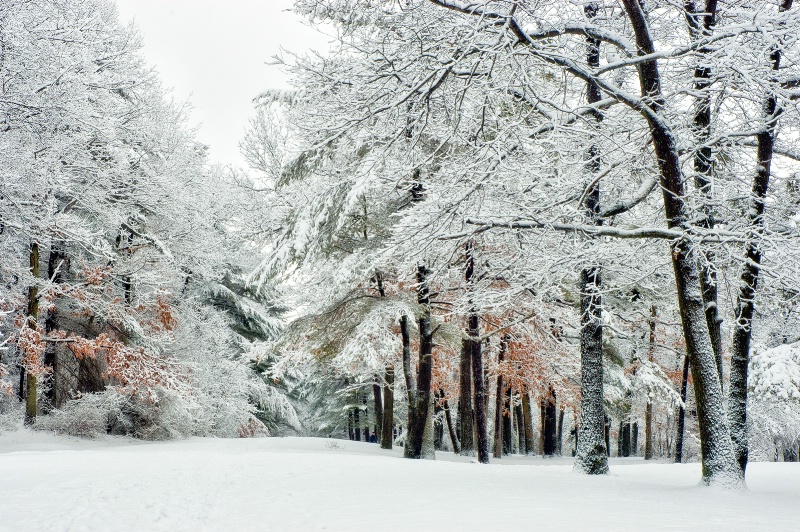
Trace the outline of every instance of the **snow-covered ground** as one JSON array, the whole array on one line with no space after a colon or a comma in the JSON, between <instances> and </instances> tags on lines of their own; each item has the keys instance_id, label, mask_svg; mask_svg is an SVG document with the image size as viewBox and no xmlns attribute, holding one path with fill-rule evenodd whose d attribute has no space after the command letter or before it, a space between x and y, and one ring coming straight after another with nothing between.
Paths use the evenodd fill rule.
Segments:
<instances>
[{"instance_id":1,"label":"snow-covered ground","mask_svg":"<svg viewBox=\"0 0 800 532\"><path fill-rule=\"evenodd\" d=\"M732 492L698 486L699 464L644 464L641 459L612 459L610 476L588 477L571 472L570 460L512 457L484 466L441 452L436 462L403 460L399 448L387 453L374 444L309 438L201 439L154 443L135 442L120 438L95 441L77 440L26 431L0 434L0 530L18 531L97 530L368 530L682 530L771 531L800 529L800 463L752 463L748 469L748 491Z\"/></svg>"}]
</instances>

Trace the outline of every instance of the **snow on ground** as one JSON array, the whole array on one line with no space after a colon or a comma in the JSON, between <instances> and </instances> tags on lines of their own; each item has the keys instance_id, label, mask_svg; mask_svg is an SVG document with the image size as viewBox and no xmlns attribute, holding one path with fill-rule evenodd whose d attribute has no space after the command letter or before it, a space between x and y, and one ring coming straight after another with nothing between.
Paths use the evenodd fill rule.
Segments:
<instances>
[{"instance_id":1,"label":"snow on ground","mask_svg":"<svg viewBox=\"0 0 800 532\"><path fill-rule=\"evenodd\" d=\"M374 444L311 438L207 439L146 443L117 438L89 441L64 438L25 430L0 435L0 530L27 531L94 530L362 530L694 530L759 531L798 530L800 519L800 463L752 463L748 469L748 491L732 492L698 486L700 464L643 463L641 459L611 459L611 475L590 478L571 472L571 460L511 457L486 466L442 452L436 462L402 460L400 448L384 452Z\"/></svg>"}]
</instances>

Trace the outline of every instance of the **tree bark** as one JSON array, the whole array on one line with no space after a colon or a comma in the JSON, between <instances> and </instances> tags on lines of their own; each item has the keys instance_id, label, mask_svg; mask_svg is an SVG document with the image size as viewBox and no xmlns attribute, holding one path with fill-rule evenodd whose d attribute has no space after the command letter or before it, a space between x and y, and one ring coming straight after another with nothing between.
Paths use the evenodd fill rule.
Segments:
<instances>
[{"instance_id":1,"label":"tree bark","mask_svg":"<svg viewBox=\"0 0 800 532\"><path fill-rule=\"evenodd\" d=\"M513 437L512 420L512 409L511 405L512 401L511 390L510 386L506 386L503 396L502 421L502 450L504 455L508 455L512 453L512 441Z\"/></svg>"},{"instance_id":2,"label":"tree bark","mask_svg":"<svg viewBox=\"0 0 800 532\"><path fill-rule=\"evenodd\" d=\"M726 417L721 384L707 324L695 253L690 241L681 240L671 243L671 257L675 278L683 332L690 358L699 421L702 456L703 483L721 483L730 486L743 486L745 477L737 463ZM684 226L692 218L684 199L686 195L675 136L661 115L664 105L660 82L660 74L655 58L637 64L642 95L647 101L640 111L648 123L660 172L660 181L667 224L670 229ZM622 0L633 29L639 55L652 55L655 50L641 5L638 0Z\"/></svg>"},{"instance_id":3,"label":"tree bark","mask_svg":"<svg viewBox=\"0 0 800 532\"><path fill-rule=\"evenodd\" d=\"M551 385L548 391L545 401L545 413L543 431L543 454L546 456L552 456L556 454L557 444L557 424L556 401L555 392Z\"/></svg>"},{"instance_id":4,"label":"tree bark","mask_svg":"<svg viewBox=\"0 0 800 532\"><path fill-rule=\"evenodd\" d=\"M480 337L479 319L477 309L472 307L468 319L468 336L470 344L472 374L474 397L475 444L476 444L479 463L489 463L489 445L487 431L486 409L488 397L486 390L482 357L482 347ZM465 277L469 283L473 283L474 265L474 251L472 243L467 243Z\"/></svg>"},{"instance_id":5,"label":"tree bark","mask_svg":"<svg viewBox=\"0 0 800 532\"><path fill-rule=\"evenodd\" d=\"M749 450L747 430L747 383L755 299L760 275L761 252L759 238L763 232L767 193L769 186L776 131L776 123L781 113L775 93L770 93L764 99L762 109L765 126L757 135L757 165L752 187L749 207L747 212L748 222L753 237L745 245L744 253L746 260L740 276L732 344L732 354L728 412L737 463L743 475L747 467ZM780 69L781 54L780 44L774 44L770 57L773 72ZM793 0L782 0L780 7L781 12L789 10L792 6Z\"/></svg>"},{"instance_id":6,"label":"tree bark","mask_svg":"<svg viewBox=\"0 0 800 532\"><path fill-rule=\"evenodd\" d=\"M498 459L502 457L504 437L503 410L504 406L503 379L502 371L500 368L504 360L505 350L502 344L498 354L498 372L496 385L495 404L494 437L494 452L493 456Z\"/></svg>"},{"instance_id":7,"label":"tree bark","mask_svg":"<svg viewBox=\"0 0 800 532\"><path fill-rule=\"evenodd\" d=\"M680 405L678 414L677 425L676 448L675 463L681 463L683 459L683 447L685 423L685 404L687 399L688 379L690 363L688 352L684 358L680 394L682 404Z\"/></svg>"},{"instance_id":8,"label":"tree bark","mask_svg":"<svg viewBox=\"0 0 800 532\"><path fill-rule=\"evenodd\" d=\"M457 437L455 428L452 419L451 411L448 402L444 397L444 392L440 391L442 402L443 400L443 406L447 428L451 441L454 454L460 454L460 446L459 441Z\"/></svg>"},{"instance_id":9,"label":"tree bark","mask_svg":"<svg viewBox=\"0 0 800 532\"><path fill-rule=\"evenodd\" d=\"M652 415L652 400L648 397L646 405L645 416L645 444L644 459L649 460L653 459ZM651 317L649 321L649 337L648 360L654 362L654 356L656 337L655 333L656 329L656 324L657 310L655 305L651 305Z\"/></svg>"},{"instance_id":10,"label":"tree bark","mask_svg":"<svg viewBox=\"0 0 800 532\"><path fill-rule=\"evenodd\" d=\"M576 470L589 474L604 474L608 472L608 462L604 436L603 376L601 275L599 267L593 266L584 269L581 273L581 293L580 297L581 315L580 347L581 357L581 411L575 465ZM585 206L586 215L596 225L602 225L602 219L598 216L600 211L600 188L594 177L600 172L599 150L597 144L591 142L587 155L586 171L589 183L594 183L587 192ZM600 51L600 41L587 36L587 65L591 68L599 67ZM587 102L591 104L599 102L602 97L599 87L590 81L587 85ZM585 5L584 11L589 21L596 16L599 8L595 1ZM599 111L591 115L595 122L599 122L603 119Z\"/></svg>"},{"instance_id":11,"label":"tree bark","mask_svg":"<svg viewBox=\"0 0 800 532\"><path fill-rule=\"evenodd\" d=\"M524 420L525 454L530 455L535 453L532 422L530 394L527 391L522 394L522 408Z\"/></svg>"},{"instance_id":12,"label":"tree bark","mask_svg":"<svg viewBox=\"0 0 800 532\"><path fill-rule=\"evenodd\" d=\"M711 134L711 100L709 91L712 71L702 57L713 52L709 47L701 47L698 52L700 60L694 71L695 112L693 122L695 142L698 147L693 154L694 182L702 197L701 211L703 215L698 222L699 226L705 229L712 229L715 225L711 195L711 177L713 158L712 148L708 141ZM721 322L718 310L717 277L714 265L715 256L712 250L702 250L701 255L700 274L699 278L705 309L705 316L716 363L719 380L723 384L723 366L721 340ZM688 0L685 4L686 18L689 26L691 37L695 40L710 37L716 16L717 0L706 0L702 13L697 13L693 0Z\"/></svg>"},{"instance_id":13,"label":"tree bark","mask_svg":"<svg viewBox=\"0 0 800 532\"><path fill-rule=\"evenodd\" d=\"M563 439L563 426L565 410L563 403L559 410L557 436L556 453L560 456L562 455Z\"/></svg>"},{"instance_id":14,"label":"tree bark","mask_svg":"<svg viewBox=\"0 0 800 532\"><path fill-rule=\"evenodd\" d=\"M472 359L472 341L468 338L463 338L460 356L459 372L460 386L459 391L458 414L458 430L460 441L460 454L466 456L474 456L475 450L473 434L474 430L474 418L472 404L472 377L471 373Z\"/></svg>"},{"instance_id":15,"label":"tree bark","mask_svg":"<svg viewBox=\"0 0 800 532\"><path fill-rule=\"evenodd\" d=\"M393 441L394 400L394 369L393 365L386 365L385 380L383 392L383 414L382 419L380 444L382 449L392 449Z\"/></svg>"},{"instance_id":16,"label":"tree bark","mask_svg":"<svg viewBox=\"0 0 800 532\"><path fill-rule=\"evenodd\" d=\"M420 343L416 390L413 394L413 401L409 406L407 437L404 457L417 459L422 458L423 444L426 427L431 416L431 398L433 332L431 323L430 302L430 296L428 282L429 271L424 264L419 264L417 270L417 301L420 306L419 325Z\"/></svg>"},{"instance_id":17,"label":"tree bark","mask_svg":"<svg viewBox=\"0 0 800 532\"><path fill-rule=\"evenodd\" d=\"M39 246L37 242L32 242L30 246L30 251L29 255L30 263L30 270L34 279L33 283L28 290L28 304L26 326L34 331L38 330L39 303L39 294L38 287L36 283L39 276ZM24 421L25 425L31 425L35 422L37 415L37 376L29 371L27 373L26 407Z\"/></svg>"},{"instance_id":18,"label":"tree bark","mask_svg":"<svg viewBox=\"0 0 800 532\"><path fill-rule=\"evenodd\" d=\"M375 419L375 431L377 443L381 444L383 421L383 403L381 393L381 386L377 377L376 380L373 384L373 392Z\"/></svg>"},{"instance_id":19,"label":"tree bark","mask_svg":"<svg viewBox=\"0 0 800 532\"><path fill-rule=\"evenodd\" d=\"M525 422L524 418L521 404L516 404L514 408L518 445L518 450L519 454L527 454L524 435L525 427Z\"/></svg>"}]
</instances>

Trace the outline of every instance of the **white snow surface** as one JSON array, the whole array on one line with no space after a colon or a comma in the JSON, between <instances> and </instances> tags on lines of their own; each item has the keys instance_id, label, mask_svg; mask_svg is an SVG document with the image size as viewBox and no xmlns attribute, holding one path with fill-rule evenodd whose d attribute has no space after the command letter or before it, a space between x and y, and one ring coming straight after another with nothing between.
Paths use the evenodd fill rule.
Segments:
<instances>
[{"instance_id":1,"label":"white snow surface","mask_svg":"<svg viewBox=\"0 0 800 532\"><path fill-rule=\"evenodd\" d=\"M748 491L730 491L699 486L700 464L644 463L642 459L612 459L610 475L589 478L572 471L571 459L506 457L487 466L447 453L437 453L437 462L401 459L401 450L383 451L375 444L312 438L206 439L145 443L119 438L85 441L22 430L0 435L0 531L113 530L416 530L724 530L729 531L796 530L800 521L800 463L753 463L748 466Z\"/></svg>"}]
</instances>

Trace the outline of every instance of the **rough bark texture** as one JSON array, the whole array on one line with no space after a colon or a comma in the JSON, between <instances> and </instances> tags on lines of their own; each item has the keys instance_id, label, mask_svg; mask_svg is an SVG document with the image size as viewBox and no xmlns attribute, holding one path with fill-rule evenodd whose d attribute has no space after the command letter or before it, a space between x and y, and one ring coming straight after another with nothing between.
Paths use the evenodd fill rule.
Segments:
<instances>
[{"instance_id":1,"label":"rough bark texture","mask_svg":"<svg viewBox=\"0 0 800 532\"><path fill-rule=\"evenodd\" d=\"M654 455L653 448L652 419L652 403L649 397L646 404L645 417L645 447L644 456L645 460L652 460ZM656 338L656 324L657 310L654 304L651 308L651 317L649 321L649 337L648 360L653 363L654 357Z\"/></svg>"},{"instance_id":2,"label":"rough bark texture","mask_svg":"<svg viewBox=\"0 0 800 532\"><path fill-rule=\"evenodd\" d=\"M407 437L404 454L406 458L423 458L423 442L427 426L429 426L431 447L433 438L431 409L432 401L431 389L433 334L430 311L430 297L427 277L429 272L424 264L419 264L417 271L417 301L420 306L419 325L419 357L416 388L412 394L413 398L409 405Z\"/></svg>"},{"instance_id":3,"label":"rough bark texture","mask_svg":"<svg viewBox=\"0 0 800 532\"><path fill-rule=\"evenodd\" d=\"M462 340L462 346L460 355L459 374L460 387L459 391L458 414L458 431L460 447L460 454L467 456L474 456L475 450L473 434L474 430L474 418L472 404L472 377L471 373L472 353L472 343L470 339L466 338Z\"/></svg>"},{"instance_id":4,"label":"rough bark texture","mask_svg":"<svg viewBox=\"0 0 800 532\"><path fill-rule=\"evenodd\" d=\"M444 398L444 394L445 393L441 392L441 397L443 401L443 406L447 428L451 440L453 452L456 454L460 454L460 445L459 441L457 437L455 427L452 418L451 412L448 401Z\"/></svg>"},{"instance_id":5,"label":"rough bark texture","mask_svg":"<svg viewBox=\"0 0 800 532\"><path fill-rule=\"evenodd\" d=\"M494 450L493 454L494 458L501 458L503 445L503 434L504 430L502 417L503 415L503 378L502 373L498 373L496 386L495 403L494 430ZM505 350L501 349L498 356L498 362L502 363Z\"/></svg>"},{"instance_id":6,"label":"rough bark texture","mask_svg":"<svg viewBox=\"0 0 800 532\"><path fill-rule=\"evenodd\" d=\"M685 427L685 405L687 397L688 385L688 379L690 363L688 353L684 358L680 394L682 403L679 408L677 424L676 447L675 463L681 463L683 459L683 446Z\"/></svg>"},{"instance_id":7,"label":"rough bark texture","mask_svg":"<svg viewBox=\"0 0 800 532\"><path fill-rule=\"evenodd\" d=\"M581 362L581 409L575 465L576 470L589 474L604 474L608 472L607 451L604 438L603 369L601 312L602 302L600 293L601 285L601 276L599 267L588 267L581 272L581 323L580 340ZM587 216L597 225L603 223L598 215L600 208L600 185L596 183L587 191L585 207ZM590 182L594 182L594 177L599 171L600 164L597 144L591 144L587 156L586 171ZM600 58L599 41L587 36L587 63L590 68L598 67ZM598 86L593 83L587 83L587 100L589 104L599 102L602 96ZM593 19L598 11L598 4L593 2L586 5L584 9L588 19ZM592 115L595 121L599 122L603 117L598 111Z\"/></svg>"},{"instance_id":8,"label":"rough bark texture","mask_svg":"<svg viewBox=\"0 0 800 532\"><path fill-rule=\"evenodd\" d=\"M516 404L514 407L514 413L516 426L518 446L518 450L519 454L527 454L524 436L525 424L521 404Z\"/></svg>"},{"instance_id":9,"label":"rough bark texture","mask_svg":"<svg viewBox=\"0 0 800 532\"><path fill-rule=\"evenodd\" d=\"M707 47L701 47L698 51L700 60L694 72L694 91L696 95L693 128L697 148L693 159L695 187L699 190L702 197L701 214L697 224L706 230L715 227L711 197L713 152L708 140L711 135L711 102L709 90L712 71L703 57L713 51ZM702 295L705 306L705 315L720 382L723 383L723 366L721 340L721 321L718 311L717 277L714 265L714 253L709 250L700 250L700 282ZM685 5L686 19L693 39L705 38L711 35L716 16L717 0L707 0L699 13L693 0L688 0Z\"/></svg>"},{"instance_id":10,"label":"rough bark texture","mask_svg":"<svg viewBox=\"0 0 800 532\"><path fill-rule=\"evenodd\" d=\"M470 345L472 374L472 385L474 392L473 404L474 408L475 445L480 463L489 463L489 446L487 430L487 420L486 416L488 396L486 392L482 359L482 349L480 337L479 317L474 307L468 317L468 337ZM474 272L474 256L472 243L468 243L466 253L465 279L471 284Z\"/></svg>"},{"instance_id":11,"label":"rough bark texture","mask_svg":"<svg viewBox=\"0 0 800 532\"><path fill-rule=\"evenodd\" d=\"M707 323L695 253L689 241L681 240L671 243L671 256L676 285L683 332L690 358L700 430L703 482L724 484L730 486L744 486L743 474L736 461L725 412L722 389ZM684 201L685 191L676 141L671 130L659 113L664 109L664 103L660 83L660 75L656 60L652 59L638 64L641 92L647 103L641 110L648 123L660 172L660 181L668 228L683 227L690 219L688 208ZM632 25L639 54L648 55L655 51L644 14L638 0L623 0L626 13Z\"/></svg>"},{"instance_id":12,"label":"rough bark texture","mask_svg":"<svg viewBox=\"0 0 800 532\"><path fill-rule=\"evenodd\" d=\"M760 275L761 251L759 243L759 237L763 231L766 200L771 174L771 166L774 150L776 122L781 113L775 94L768 94L763 103L762 111L765 124L757 136L757 166L753 181L748 214L748 224L754 237L745 244L744 254L747 259L740 276L732 344L732 355L728 411L737 462L743 475L746 469L748 458L747 411L747 384L754 303ZM773 71L778 71L780 67L781 53L779 45L774 45L770 57ZM781 11L788 11L792 5L792 0L783 0L780 6Z\"/></svg>"},{"instance_id":13,"label":"rough bark texture","mask_svg":"<svg viewBox=\"0 0 800 532\"><path fill-rule=\"evenodd\" d=\"M542 429L543 435L543 454L546 456L552 456L556 454L557 446L557 424L556 401L555 392L551 386L545 399L544 418L544 424Z\"/></svg>"},{"instance_id":14,"label":"rough bark texture","mask_svg":"<svg viewBox=\"0 0 800 532\"><path fill-rule=\"evenodd\" d=\"M373 392L375 419L375 429L377 442L381 444L383 421L383 403L381 393L381 387L378 381L373 383Z\"/></svg>"},{"instance_id":15,"label":"rough bark texture","mask_svg":"<svg viewBox=\"0 0 800 532\"><path fill-rule=\"evenodd\" d=\"M37 376L29 371L27 374L26 407L24 421L26 425L34 424L37 414ZM27 319L26 326L34 330L38 329L39 303L38 285L34 284L29 287L28 294L28 298ZM37 242L31 243L29 256L30 260L30 270L34 280L39 278L39 246Z\"/></svg>"},{"instance_id":16,"label":"rough bark texture","mask_svg":"<svg viewBox=\"0 0 800 532\"><path fill-rule=\"evenodd\" d=\"M532 417L530 395L527 391L522 394L522 408L524 420L525 454L530 455L535 453L532 421Z\"/></svg>"},{"instance_id":17,"label":"rough bark texture","mask_svg":"<svg viewBox=\"0 0 800 532\"><path fill-rule=\"evenodd\" d=\"M380 445L384 449L392 449L393 441L394 400L394 367L391 365L387 365L385 375L383 393L383 410Z\"/></svg>"},{"instance_id":18,"label":"rough bark texture","mask_svg":"<svg viewBox=\"0 0 800 532\"><path fill-rule=\"evenodd\" d=\"M513 437L512 418L512 409L511 404L512 400L510 387L506 387L503 399L502 418L502 423L503 427L502 434L502 448L504 456L512 453L512 441Z\"/></svg>"}]
</instances>

